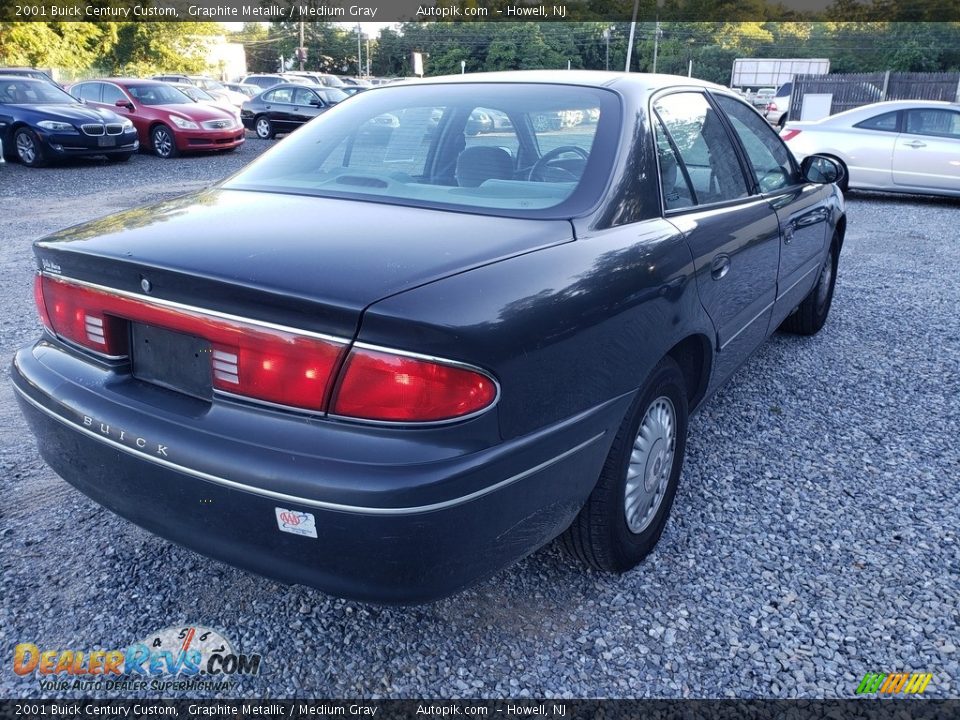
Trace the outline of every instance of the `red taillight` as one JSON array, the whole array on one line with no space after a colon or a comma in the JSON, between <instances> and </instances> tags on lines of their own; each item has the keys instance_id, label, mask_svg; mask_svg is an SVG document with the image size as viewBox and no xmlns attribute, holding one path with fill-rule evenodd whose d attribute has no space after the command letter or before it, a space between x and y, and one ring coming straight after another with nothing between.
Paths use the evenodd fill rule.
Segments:
<instances>
[{"instance_id":1,"label":"red taillight","mask_svg":"<svg viewBox=\"0 0 960 720\"><path fill-rule=\"evenodd\" d=\"M401 422L417 422L447 420L466 416L490 406L497 398L496 384L488 376L466 368L387 352L355 348L348 357L331 403L330 414L360 419Z\"/></svg>"},{"instance_id":2,"label":"red taillight","mask_svg":"<svg viewBox=\"0 0 960 720\"><path fill-rule=\"evenodd\" d=\"M800 134L801 130L793 129L784 129L780 134L783 141L786 142L790 140Z\"/></svg>"},{"instance_id":3,"label":"red taillight","mask_svg":"<svg viewBox=\"0 0 960 720\"><path fill-rule=\"evenodd\" d=\"M128 321L139 322L209 340L213 387L237 395L291 407L325 412L347 342L178 305L151 298L141 298L40 275L35 284L35 300L44 324L60 337L105 355L120 356L128 354ZM330 414L353 419L402 422L427 422L462 418L491 406L497 398L497 385L487 374L451 363L366 348L354 348L346 359L330 403Z\"/></svg>"},{"instance_id":4,"label":"red taillight","mask_svg":"<svg viewBox=\"0 0 960 720\"><path fill-rule=\"evenodd\" d=\"M44 324L59 336L83 347L109 355L120 355L126 353L127 341L122 321L104 314L102 305L80 288L43 277L35 283L35 300Z\"/></svg>"},{"instance_id":5,"label":"red taillight","mask_svg":"<svg viewBox=\"0 0 960 720\"><path fill-rule=\"evenodd\" d=\"M768 111L775 112L779 109L778 108L775 102L770 102L766 107L767 112Z\"/></svg>"},{"instance_id":6,"label":"red taillight","mask_svg":"<svg viewBox=\"0 0 960 720\"><path fill-rule=\"evenodd\" d=\"M214 387L221 390L274 403L320 411L325 409L327 389L343 347L337 344L309 337L265 337L261 334L245 332L230 343L214 342L213 349Z\"/></svg>"},{"instance_id":7,"label":"red taillight","mask_svg":"<svg viewBox=\"0 0 960 720\"><path fill-rule=\"evenodd\" d=\"M46 328L53 332L53 327L49 316L46 309L43 293L43 288L42 277L39 273L34 276L34 298L38 313L41 321Z\"/></svg>"},{"instance_id":8,"label":"red taillight","mask_svg":"<svg viewBox=\"0 0 960 720\"><path fill-rule=\"evenodd\" d=\"M38 307L45 307L53 331L63 338L108 355L122 355L128 353L126 321L135 321L195 336L210 341L212 347L211 360L214 387L251 398L301 408L320 411L324 410L329 387L345 343L192 309L167 306L151 299L128 297L43 276L38 294Z\"/></svg>"}]
</instances>

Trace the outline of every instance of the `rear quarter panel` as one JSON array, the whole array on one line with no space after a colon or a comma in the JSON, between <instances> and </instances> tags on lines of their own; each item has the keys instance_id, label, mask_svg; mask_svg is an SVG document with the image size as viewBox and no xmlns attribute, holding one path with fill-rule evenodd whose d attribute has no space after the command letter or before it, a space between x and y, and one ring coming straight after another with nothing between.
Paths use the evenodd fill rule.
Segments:
<instances>
[{"instance_id":1,"label":"rear quarter panel","mask_svg":"<svg viewBox=\"0 0 960 720\"><path fill-rule=\"evenodd\" d=\"M490 371L500 383L499 421L503 439L517 437L636 390L660 359L681 339L697 332L712 338L712 330L703 314L695 288L692 258L682 236L670 223L657 219L599 231L578 240L491 264L410 290L375 303L363 314L359 340L469 363Z\"/></svg>"}]
</instances>

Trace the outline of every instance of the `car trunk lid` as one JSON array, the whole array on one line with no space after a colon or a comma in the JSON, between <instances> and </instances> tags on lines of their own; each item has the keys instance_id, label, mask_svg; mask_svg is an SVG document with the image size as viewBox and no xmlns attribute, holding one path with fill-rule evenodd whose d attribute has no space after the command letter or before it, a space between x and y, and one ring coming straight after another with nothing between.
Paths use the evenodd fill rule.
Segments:
<instances>
[{"instance_id":1,"label":"car trunk lid","mask_svg":"<svg viewBox=\"0 0 960 720\"><path fill-rule=\"evenodd\" d=\"M534 249L573 240L569 222L500 218L346 200L214 189L121 213L70 228L35 243L37 256L47 274L60 275L123 291L348 338L353 336L362 310L375 301L429 282Z\"/></svg>"}]
</instances>

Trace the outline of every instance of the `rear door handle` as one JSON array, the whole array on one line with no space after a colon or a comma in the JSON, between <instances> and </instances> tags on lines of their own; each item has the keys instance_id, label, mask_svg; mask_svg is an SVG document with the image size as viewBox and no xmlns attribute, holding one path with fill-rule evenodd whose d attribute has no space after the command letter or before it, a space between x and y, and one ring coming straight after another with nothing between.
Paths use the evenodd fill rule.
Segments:
<instances>
[{"instance_id":1,"label":"rear door handle","mask_svg":"<svg viewBox=\"0 0 960 720\"><path fill-rule=\"evenodd\" d=\"M720 280L729 272L730 266L730 259L728 255L720 254L713 259L711 266L711 277L715 280Z\"/></svg>"},{"instance_id":2,"label":"rear door handle","mask_svg":"<svg viewBox=\"0 0 960 720\"><path fill-rule=\"evenodd\" d=\"M915 140L908 143L903 143L907 146L913 148L917 148L926 147L926 144L920 141Z\"/></svg>"}]
</instances>

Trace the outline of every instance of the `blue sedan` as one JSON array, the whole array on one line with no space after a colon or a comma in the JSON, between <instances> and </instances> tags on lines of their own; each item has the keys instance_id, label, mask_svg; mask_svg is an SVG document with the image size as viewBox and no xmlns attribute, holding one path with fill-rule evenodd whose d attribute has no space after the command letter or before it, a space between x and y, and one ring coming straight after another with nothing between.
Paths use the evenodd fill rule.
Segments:
<instances>
[{"instance_id":1,"label":"blue sedan","mask_svg":"<svg viewBox=\"0 0 960 720\"><path fill-rule=\"evenodd\" d=\"M39 167L57 159L84 156L106 156L110 161L127 161L139 147L136 131L130 121L109 110L87 106L52 83L32 78L12 76L0 76L0 138L7 158L17 160L30 167Z\"/></svg>"}]
</instances>

